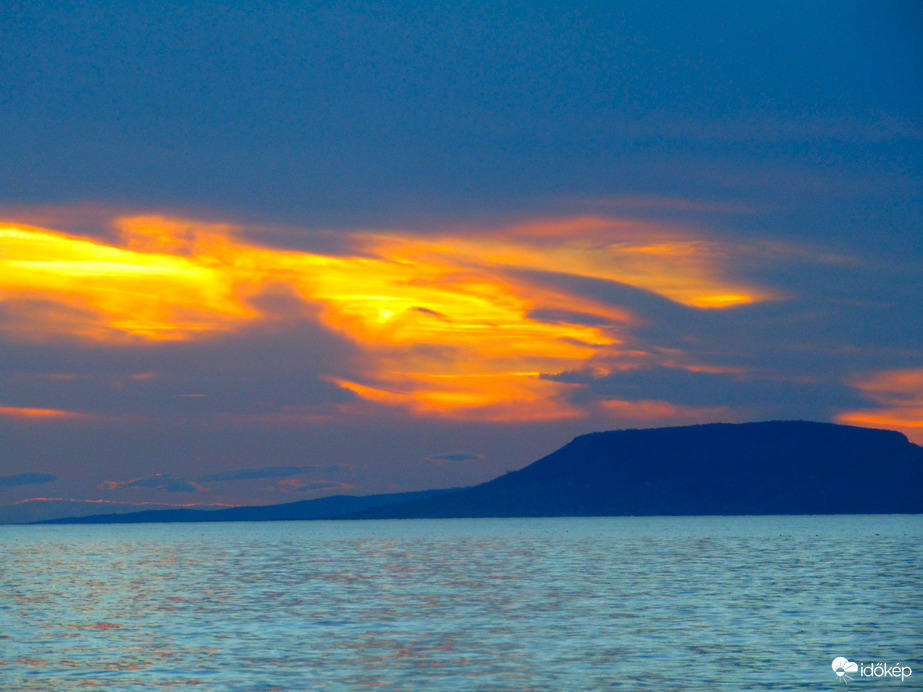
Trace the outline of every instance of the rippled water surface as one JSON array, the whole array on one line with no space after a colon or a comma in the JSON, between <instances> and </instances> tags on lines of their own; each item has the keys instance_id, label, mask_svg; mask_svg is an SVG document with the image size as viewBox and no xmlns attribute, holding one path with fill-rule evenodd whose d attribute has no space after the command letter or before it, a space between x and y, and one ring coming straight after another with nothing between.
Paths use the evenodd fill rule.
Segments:
<instances>
[{"instance_id":1,"label":"rippled water surface","mask_svg":"<svg viewBox=\"0 0 923 692\"><path fill-rule=\"evenodd\" d=\"M0 526L0 689L21 690L307 690L311 689L524 690L836 689L832 658L911 665L915 674L904 681L854 679L856 689L923 688L923 517L877 517L824 517L519 519L74 526Z\"/></svg>"}]
</instances>

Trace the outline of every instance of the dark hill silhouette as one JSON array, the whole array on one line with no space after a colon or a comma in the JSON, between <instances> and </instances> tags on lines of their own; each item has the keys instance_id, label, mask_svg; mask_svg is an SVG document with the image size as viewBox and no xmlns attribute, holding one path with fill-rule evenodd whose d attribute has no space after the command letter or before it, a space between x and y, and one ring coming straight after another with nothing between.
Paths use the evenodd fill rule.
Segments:
<instances>
[{"instance_id":1,"label":"dark hill silhouette","mask_svg":"<svg viewBox=\"0 0 923 692\"><path fill-rule=\"evenodd\" d=\"M606 432L584 435L538 462L483 484L434 497L355 513L352 518L397 518L644 515L713 515L923 513L923 450L898 432L800 421L705 425Z\"/></svg>"},{"instance_id":2,"label":"dark hill silhouette","mask_svg":"<svg viewBox=\"0 0 923 692\"><path fill-rule=\"evenodd\" d=\"M175 509L149 510L117 514L102 514L45 520L30 523L41 524L88 524L111 523L182 522L313 520L338 518L343 515L387 504L395 504L446 492L445 490L426 491L362 496L339 495L276 505L234 507L217 510Z\"/></svg>"},{"instance_id":3,"label":"dark hill silhouette","mask_svg":"<svg viewBox=\"0 0 923 692\"><path fill-rule=\"evenodd\" d=\"M159 521L259 521L263 520L658 515L858 514L923 512L923 450L898 432L811 422L798 421L708 425L601 432L580 436L559 450L522 469L470 488L359 497L337 496L287 504L208 511L194 510L165 510L53 520L39 523L105 523Z\"/></svg>"}]
</instances>

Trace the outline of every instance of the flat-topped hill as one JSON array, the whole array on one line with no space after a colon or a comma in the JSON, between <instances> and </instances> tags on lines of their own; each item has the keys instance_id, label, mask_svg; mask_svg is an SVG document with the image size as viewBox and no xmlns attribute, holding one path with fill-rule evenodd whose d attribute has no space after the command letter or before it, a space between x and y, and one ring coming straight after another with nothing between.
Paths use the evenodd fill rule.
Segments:
<instances>
[{"instance_id":1,"label":"flat-topped hill","mask_svg":"<svg viewBox=\"0 0 923 692\"><path fill-rule=\"evenodd\" d=\"M799 421L738 424L714 424L667 428L612 431L584 435L551 454L522 469L477 486L411 502L381 507L356 515L369 518L429 517L649 515L703 515L916 513L923 511L923 450L898 432L819 423Z\"/></svg>"}]
</instances>

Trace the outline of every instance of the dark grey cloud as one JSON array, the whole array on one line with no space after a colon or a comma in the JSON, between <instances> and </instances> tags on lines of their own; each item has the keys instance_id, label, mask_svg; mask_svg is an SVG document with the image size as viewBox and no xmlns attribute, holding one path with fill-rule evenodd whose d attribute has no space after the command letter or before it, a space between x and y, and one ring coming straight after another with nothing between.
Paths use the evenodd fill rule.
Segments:
<instances>
[{"instance_id":1,"label":"dark grey cloud","mask_svg":"<svg viewBox=\"0 0 923 692\"><path fill-rule=\"evenodd\" d=\"M0 486L40 485L56 481L59 475L54 474L31 472L15 474L0 476Z\"/></svg>"},{"instance_id":2,"label":"dark grey cloud","mask_svg":"<svg viewBox=\"0 0 923 692\"><path fill-rule=\"evenodd\" d=\"M431 309L418 306L415 306L409 309L425 315L437 318L443 320L449 319L443 314L437 311Z\"/></svg>"},{"instance_id":3,"label":"dark grey cloud","mask_svg":"<svg viewBox=\"0 0 923 692\"><path fill-rule=\"evenodd\" d=\"M622 347L654 354L670 348L696 364L757 371L781 377L826 380L868 371L904 367L923 358L923 321L908 317L923 310L923 275L918 270L918 259L914 256L885 261L882 257L869 258L856 251L840 257L826 257L814 246L800 254L795 247L767 248L762 258L758 246L748 251L746 281L757 281L779 295L776 299L729 309L706 310L687 307L649 291L615 281L542 270L510 270L509 274L561 292L570 293L625 310L639 319L628 328L613 324L612 330L623 342ZM581 317L558 310L536 315L581 324Z\"/></svg>"},{"instance_id":4,"label":"dark grey cloud","mask_svg":"<svg viewBox=\"0 0 923 692\"><path fill-rule=\"evenodd\" d=\"M226 414L252 415L269 414L289 409L331 406L355 400L355 395L325 380L324 375L341 371L355 352L355 346L308 319L277 321L271 319L257 323L242 332L194 342L164 343L138 348L133 345L111 345L96 343L21 343L12 335L0 334L0 345L4 356L0 363L1 405L50 408L113 416L199 417Z\"/></svg>"},{"instance_id":5,"label":"dark grey cloud","mask_svg":"<svg viewBox=\"0 0 923 692\"><path fill-rule=\"evenodd\" d=\"M305 465L303 466L275 466L259 468L252 468L204 475L196 477L195 481L208 482L217 482L277 478L289 478L313 472L339 470L347 468L343 465Z\"/></svg>"},{"instance_id":6,"label":"dark grey cloud","mask_svg":"<svg viewBox=\"0 0 923 692\"><path fill-rule=\"evenodd\" d=\"M425 459L437 463L445 463L464 462L479 461L485 458L481 455L468 452L451 452L449 453L443 453L428 455Z\"/></svg>"},{"instance_id":7,"label":"dark grey cloud","mask_svg":"<svg viewBox=\"0 0 923 692\"><path fill-rule=\"evenodd\" d=\"M700 311L689 308L650 291L621 282L567 273L532 269L507 269L506 273L564 293L570 293L626 309L650 322L658 324L668 323L679 327L695 324ZM553 323L572 321L576 323L596 326L603 323L599 317L558 309L537 308L530 313L537 319Z\"/></svg>"},{"instance_id":8,"label":"dark grey cloud","mask_svg":"<svg viewBox=\"0 0 923 692\"><path fill-rule=\"evenodd\" d=\"M337 481L318 480L291 486L296 492L307 492L321 490L339 490L343 491L352 489L354 486L343 482Z\"/></svg>"},{"instance_id":9,"label":"dark grey cloud","mask_svg":"<svg viewBox=\"0 0 923 692\"><path fill-rule=\"evenodd\" d=\"M857 407L864 403L857 391L833 379L822 381L804 381L797 379L787 379L780 375L762 377L747 373L714 373L659 366L626 370L599 377L588 370L541 375L542 379L578 385L568 398L578 404L607 399L631 401L658 400L686 406L748 408L779 411L801 409L829 416L834 411L843 407Z\"/></svg>"}]
</instances>

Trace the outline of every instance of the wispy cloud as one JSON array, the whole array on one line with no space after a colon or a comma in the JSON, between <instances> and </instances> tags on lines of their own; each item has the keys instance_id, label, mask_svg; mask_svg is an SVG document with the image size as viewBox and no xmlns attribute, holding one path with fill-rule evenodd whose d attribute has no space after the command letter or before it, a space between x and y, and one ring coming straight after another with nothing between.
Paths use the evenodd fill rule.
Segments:
<instances>
[{"instance_id":1,"label":"wispy cloud","mask_svg":"<svg viewBox=\"0 0 923 692\"><path fill-rule=\"evenodd\" d=\"M450 452L427 455L426 460L439 464L450 463L463 463L483 460L485 457L478 454L467 452Z\"/></svg>"},{"instance_id":2,"label":"wispy cloud","mask_svg":"<svg viewBox=\"0 0 923 692\"><path fill-rule=\"evenodd\" d=\"M86 420L92 418L89 415L77 412L57 409L25 407L20 407L0 406L0 417L5 417L17 419L27 419L32 420L53 419Z\"/></svg>"},{"instance_id":3,"label":"wispy cloud","mask_svg":"<svg viewBox=\"0 0 923 692\"><path fill-rule=\"evenodd\" d=\"M105 499L83 499L59 497L34 497L16 501L5 506L21 505L31 503L71 503L87 505L111 505L123 507L174 507L181 508L204 507L230 507L236 505L220 502L173 503L140 501L130 502Z\"/></svg>"},{"instance_id":4,"label":"wispy cloud","mask_svg":"<svg viewBox=\"0 0 923 692\"><path fill-rule=\"evenodd\" d=\"M208 492L211 484L279 479L277 484L285 489L303 491L330 488L353 487L339 481L317 480L307 480L303 476L322 472L339 471L350 468L346 465L307 465L275 466L248 468L188 477L183 477L166 473L159 473L127 480L108 480L103 482L100 487L106 490L143 489L170 492Z\"/></svg>"},{"instance_id":5,"label":"wispy cloud","mask_svg":"<svg viewBox=\"0 0 923 692\"><path fill-rule=\"evenodd\" d=\"M355 485L340 481L319 480L313 481L306 481L299 479L284 480L279 482L279 486L288 491L305 492L325 491L332 490L344 492L355 488Z\"/></svg>"},{"instance_id":6,"label":"wispy cloud","mask_svg":"<svg viewBox=\"0 0 923 692\"><path fill-rule=\"evenodd\" d=\"M199 482L220 482L290 477L308 473L323 471L338 470L346 468L342 465L304 465L302 466L278 466L242 469L199 476L194 479Z\"/></svg>"},{"instance_id":7,"label":"wispy cloud","mask_svg":"<svg viewBox=\"0 0 923 692\"><path fill-rule=\"evenodd\" d=\"M199 492L203 490L202 486L192 481L188 481L171 475L160 473L125 481L108 480L102 483L101 488L108 490L119 490L127 488L139 488L161 490L168 492Z\"/></svg>"},{"instance_id":8,"label":"wispy cloud","mask_svg":"<svg viewBox=\"0 0 923 692\"><path fill-rule=\"evenodd\" d=\"M877 372L853 379L852 383L866 399L874 403L873 407L840 413L836 418L839 423L880 427L898 430L905 433L910 439L918 444L923 444L923 369L918 368Z\"/></svg>"},{"instance_id":9,"label":"wispy cloud","mask_svg":"<svg viewBox=\"0 0 923 692\"><path fill-rule=\"evenodd\" d=\"M10 486L37 485L50 483L57 480L58 476L54 474L31 472L17 474L0 476L0 486Z\"/></svg>"}]
</instances>

